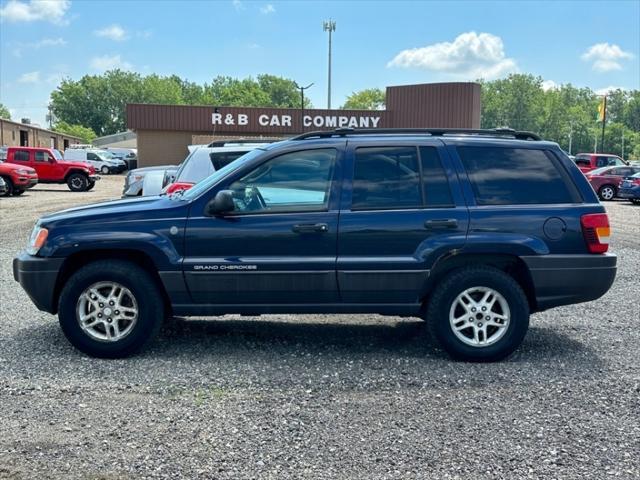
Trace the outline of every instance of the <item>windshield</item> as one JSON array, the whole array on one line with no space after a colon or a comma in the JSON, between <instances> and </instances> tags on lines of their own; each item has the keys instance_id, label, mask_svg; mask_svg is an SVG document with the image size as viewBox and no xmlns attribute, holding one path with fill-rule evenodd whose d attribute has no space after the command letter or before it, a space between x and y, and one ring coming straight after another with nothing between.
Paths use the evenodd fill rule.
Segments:
<instances>
[{"instance_id":1,"label":"windshield","mask_svg":"<svg viewBox=\"0 0 640 480\"><path fill-rule=\"evenodd\" d=\"M63 160L63 156L60 151L56 149L52 149L51 152L52 150L53 155L56 160L61 161Z\"/></svg>"},{"instance_id":2,"label":"windshield","mask_svg":"<svg viewBox=\"0 0 640 480\"><path fill-rule=\"evenodd\" d=\"M216 171L208 177L195 185L195 186L185 192L182 197L186 199L194 199L210 188L221 179L232 172L240 168L258 156L265 152L263 149L256 149L245 154L235 161L228 164L224 167Z\"/></svg>"}]
</instances>

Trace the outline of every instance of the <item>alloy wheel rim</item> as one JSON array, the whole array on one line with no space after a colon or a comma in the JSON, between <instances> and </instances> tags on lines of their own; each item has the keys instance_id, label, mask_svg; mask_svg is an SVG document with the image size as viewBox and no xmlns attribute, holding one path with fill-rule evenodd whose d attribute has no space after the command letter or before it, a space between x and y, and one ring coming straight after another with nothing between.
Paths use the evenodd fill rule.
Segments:
<instances>
[{"instance_id":1,"label":"alloy wheel rim","mask_svg":"<svg viewBox=\"0 0 640 480\"><path fill-rule=\"evenodd\" d=\"M467 289L460 293L453 302L450 309L449 318L450 326L456 338L468 345L480 348L493 345L505 335L509 327L511 317L508 302L500 293L490 287L476 286Z\"/></svg>"},{"instance_id":2,"label":"alloy wheel rim","mask_svg":"<svg viewBox=\"0 0 640 480\"><path fill-rule=\"evenodd\" d=\"M116 282L106 281L93 284L84 290L79 297L76 308L76 318L83 332L93 339L104 342L118 342L130 334L137 322L139 311L136 299L130 290Z\"/></svg>"},{"instance_id":3,"label":"alloy wheel rim","mask_svg":"<svg viewBox=\"0 0 640 480\"><path fill-rule=\"evenodd\" d=\"M601 193L603 198L607 200L610 200L614 195L613 189L610 187L606 187L604 188L603 188Z\"/></svg>"}]
</instances>

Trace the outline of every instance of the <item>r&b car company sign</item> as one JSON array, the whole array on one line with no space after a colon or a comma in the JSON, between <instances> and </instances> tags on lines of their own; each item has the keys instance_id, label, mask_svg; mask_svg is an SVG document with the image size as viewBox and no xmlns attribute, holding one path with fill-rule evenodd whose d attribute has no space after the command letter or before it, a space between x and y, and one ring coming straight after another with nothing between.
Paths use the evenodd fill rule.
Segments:
<instances>
[{"instance_id":1,"label":"r&b car company sign","mask_svg":"<svg viewBox=\"0 0 640 480\"><path fill-rule=\"evenodd\" d=\"M377 128L382 126L380 122L384 112L380 111L363 112L341 111L306 111L290 109L272 109L219 108L211 114L211 126L219 131L281 131L299 131L303 129L364 128Z\"/></svg>"}]
</instances>

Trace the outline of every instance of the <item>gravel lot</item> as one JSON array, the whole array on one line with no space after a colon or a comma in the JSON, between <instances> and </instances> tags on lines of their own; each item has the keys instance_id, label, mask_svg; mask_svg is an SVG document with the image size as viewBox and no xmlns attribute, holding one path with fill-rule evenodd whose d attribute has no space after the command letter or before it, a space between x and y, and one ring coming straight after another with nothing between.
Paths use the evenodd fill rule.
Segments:
<instances>
[{"instance_id":1,"label":"gravel lot","mask_svg":"<svg viewBox=\"0 0 640 480\"><path fill-rule=\"evenodd\" d=\"M177 319L144 354L127 360L106 361L87 358L68 345L53 316L38 311L11 276L11 259L24 245L35 220L41 213L121 195L123 176L103 178L92 193L70 193L65 186L41 186L17 198L0 198L0 478L128 479L133 478L435 478L485 479L544 478L640 478L640 208L621 201L607 204L614 231L612 250L619 255L619 273L613 288L602 300L536 314L522 348L506 362L484 365L453 362L433 346L419 321L365 316L269 316L258 318L229 316L217 320Z\"/></svg>"}]
</instances>

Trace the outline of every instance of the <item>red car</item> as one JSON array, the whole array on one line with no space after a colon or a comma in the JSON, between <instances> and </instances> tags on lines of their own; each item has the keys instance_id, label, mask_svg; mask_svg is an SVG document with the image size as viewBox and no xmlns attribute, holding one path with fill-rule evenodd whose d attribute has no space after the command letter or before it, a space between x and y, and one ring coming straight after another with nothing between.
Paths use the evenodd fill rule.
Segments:
<instances>
[{"instance_id":1,"label":"red car","mask_svg":"<svg viewBox=\"0 0 640 480\"><path fill-rule=\"evenodd\" d=\"M99 177L96 173L95 168L87 163L65 161L58 150L49 148L33 147L8 147L6 162L24 167L30 167L36 171L39 183L56 183L61 184L66 183L71 191L86 191L92 189Z\"/></svg>"},{"instance_id":2,"label":"red car","mask_svg":"<svg viewBox=\"0 0 640 480\"><path fill-rule=\"evenodd\" d=\"M608 166L595 169L584 174L601 200L611 200L617 196L618 188L623 178L634 174L640 172L640 167L626 166Z\"/></svg>"},{"instance_id":3,"label":"red car","mask_svg":"<svg viewBox=\"0 0 640 480\"><path fill-rule=\"evenodd\" d=\"M628 163L616 155L606 154L577 154L575 157L575 162L582 172L586 173L598 168L610 166L626 166Z\"/></svg>"},{"instance_id":4,"label":"red car","mask_svg":"<svg viewBox=\"0 0 640 480\"><path fill-rule=\"evenodd\" d=\"M16 195L14 196L21 195L26 190L31 188L38 183L38 176L35 170L28 166L22 166L14 165L10 163L6 163L0 160L0 175L6 185L5 196Z\"/></svg>"}]
</instances>

